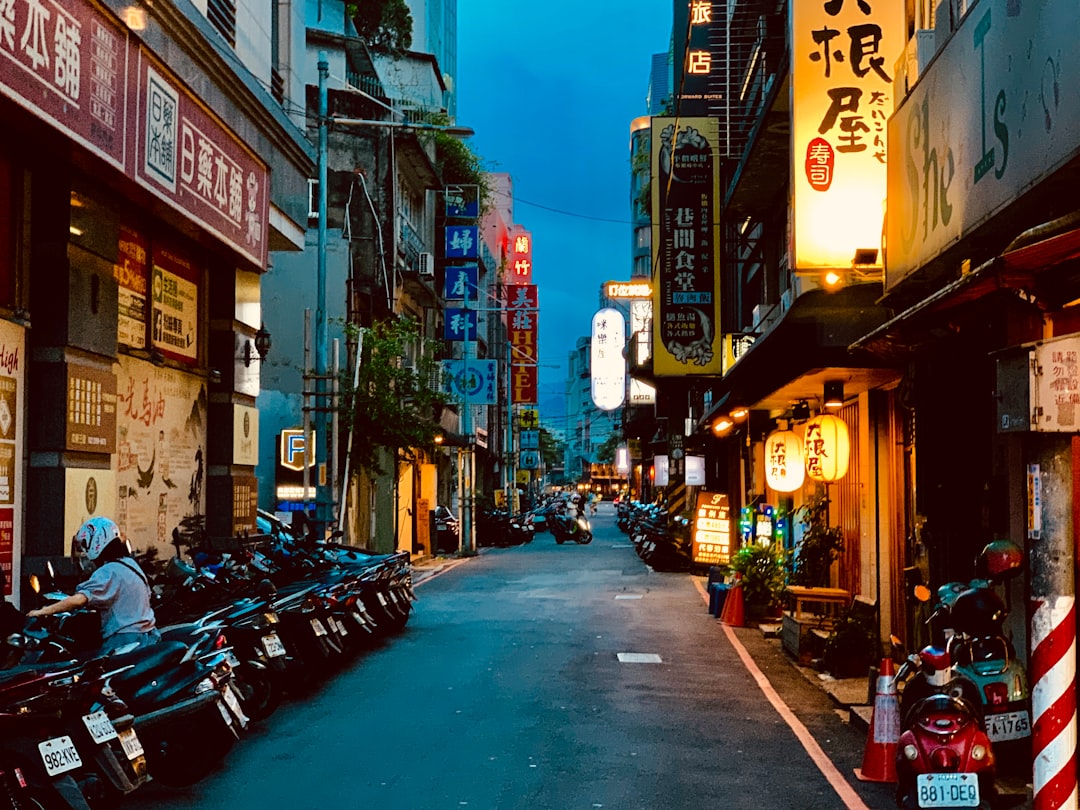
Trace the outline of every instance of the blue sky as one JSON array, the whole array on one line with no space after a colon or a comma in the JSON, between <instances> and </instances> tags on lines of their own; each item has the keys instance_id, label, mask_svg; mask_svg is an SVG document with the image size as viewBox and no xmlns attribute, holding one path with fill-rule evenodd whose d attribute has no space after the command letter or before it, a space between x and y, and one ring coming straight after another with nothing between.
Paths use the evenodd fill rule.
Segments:
<instances>
[{"instance_id":1,"label":"blue sky","mask_svg":"<svg viewBox=\"0 0 1080 810\"><path fill-rule=\"evenodd\" d=\"M515 221L533 232L534 279L540 294L541 407L564 391L566 357L579 337L589 333L602 281L629 278L631 233L629 223L629 129L632 119L644 114L651 55L668 50L672 16L672 0L628 0L608 2L458 0L458 122L477 131L469 144L485 161L487 170L510 173L515 186ZM584 216L569 216L539 206Z\"/></svg>"}]
</instances>

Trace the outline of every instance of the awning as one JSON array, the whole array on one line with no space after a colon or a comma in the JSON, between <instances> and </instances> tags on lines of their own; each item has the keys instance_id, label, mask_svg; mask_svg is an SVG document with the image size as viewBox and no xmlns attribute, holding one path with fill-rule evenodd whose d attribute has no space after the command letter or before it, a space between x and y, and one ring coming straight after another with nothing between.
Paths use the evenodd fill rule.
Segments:
<instances>
[{"instance_id":1,"label":"awning","mask_svg":"<svg viewBox=\"0 0 1080 810\"><path fill-rule=\"evenodd\" d=\"M706 427L719 415L740 407L756 410L785 410L799 400L820 400L826 379L843 381L847 396L886 384L897 377L897 372L879 357L864 350L849 348L854 341L879 326L888 316L888 311L879 304L881 284L874 283L848 286L837 291L813 290L800 296L776 326L756 341L721 380L712 387L715 405L698 424Z\"/></svg>"},{"instance_id":2,"label":"awning","mask_svg":"<svg viewBox=\"0 0 1080 810\"><path fill-rule=\"evenodd\" d=\"M936 340L944 326L941 316L1000 291L1018 294L1043 309L1056 309L1075 299L1080 292L1080 228L1069 227L1056 233L1054 222L1030 231L1016 240L1002 254L946 285L918 303L903 311L854 343L852 348L866 350L884 357L894 357ZM1057 222L1071 225L1077 217L1071 216Z\"/></svg>"}]
</instances>

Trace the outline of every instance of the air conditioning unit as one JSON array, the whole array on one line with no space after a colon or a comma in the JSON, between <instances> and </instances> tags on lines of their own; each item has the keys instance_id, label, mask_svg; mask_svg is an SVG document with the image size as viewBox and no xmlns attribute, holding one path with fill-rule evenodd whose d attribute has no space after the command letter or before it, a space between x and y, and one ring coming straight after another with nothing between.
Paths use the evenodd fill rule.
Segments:
<instances>
[{"instance_id":1,"label":"air conditioning unit","mask_svg":"<svg viewBox=\"0 0 1080 810\"><path fill-rule=\"evenodd\" d=\"M419 276L430 278L434 277L435 266L433 253L421 252L419 255L418 272Z\"/></svg>"}]
</instances>

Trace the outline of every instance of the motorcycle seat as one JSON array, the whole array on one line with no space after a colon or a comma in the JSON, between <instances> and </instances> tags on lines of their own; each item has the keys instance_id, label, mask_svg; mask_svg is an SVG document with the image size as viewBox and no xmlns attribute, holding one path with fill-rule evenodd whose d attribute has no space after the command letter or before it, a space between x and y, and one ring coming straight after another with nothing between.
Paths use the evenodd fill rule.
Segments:
<instances>
[{"instance_id":1,"label":"motorcycle seat","mask_svg":"<svg viewBox=\"0 0 1080 810\"><path fill-rule=\"evenodd\" d=\"M187 645L182 642L163 640L150 646L138 648L130 652L118 654L110 657L110 663L114 663L117 667L130 666L130 668L113 676L110 680L113 686L122 689L125 684L143 682L149 675L174 669L187 651Z\"/></svg>"}]
</instances>

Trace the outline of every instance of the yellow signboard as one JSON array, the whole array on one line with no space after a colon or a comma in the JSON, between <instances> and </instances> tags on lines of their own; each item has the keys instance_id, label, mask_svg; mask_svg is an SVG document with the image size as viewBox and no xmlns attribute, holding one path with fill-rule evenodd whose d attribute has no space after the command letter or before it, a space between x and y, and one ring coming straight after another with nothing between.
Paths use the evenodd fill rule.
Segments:
<instances>
[{"instance_id":1,"label":"yellow signboard","mask_svg":"<svg viewBox=\"0 0 1080 810\"><path fill-rule=\"evenodd\" d=\"M534 430L539 428L539 413L537 409L522 409L519 414L519 425L521 429L528 430Z\"/></svg>"},{"instance_id":2,"label":"yellow signboard","mask_svg":"<svg viewBox=\"0 0 1080 810\"><path fill-rule=\"evenodd\" d=\"M722 493L702 492L698 493L692 536L692 558L695 563L723 565L730 561L732 541L731 518L728 496Z\"/></svg>"}]
</instances>

